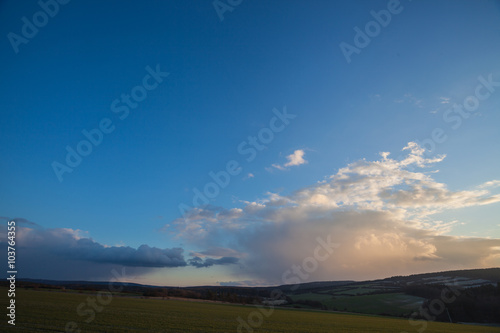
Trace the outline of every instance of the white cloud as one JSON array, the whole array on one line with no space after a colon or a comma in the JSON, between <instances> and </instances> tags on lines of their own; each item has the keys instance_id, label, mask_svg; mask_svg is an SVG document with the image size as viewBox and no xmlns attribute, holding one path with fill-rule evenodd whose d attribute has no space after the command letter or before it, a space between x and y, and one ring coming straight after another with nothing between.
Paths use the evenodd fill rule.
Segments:
<instances>
[{"instance_id":1,"label":"white cloud","mask_svg":"<svg viewBox=\"0 0 500 333\"><path fill-rule=\"evenodd\" d=\"M296 166L303 165L301 164L306 164L307 162L304 158L305 153L304 150L298 149L300 150L296 150L291 154L285 157L289 161L283 165L275 164L271 165L275 168L281 170L286 170L287 167Z\"/></svg>"},{"instance_id":2,"label":"white cloud","mask_svg":"<svg viewBox=\"0 0 500 333\"><path fill-rule=\"evenodd\" d=\"M286 170L286 168L278 164L272 164L272 168L273 167L280 170Z\"/></svg>"},{"instance_id":3,"label":"white cloud","mask_svg":"<svg viewBox=\"0 0 500 333\"><path fill-rule=\"evenodd\" d=\"M243 180L247 180L255 177L255 175L253 173L249 173L243 177Z\"/></svg>"},{"instance_id":4,"label":"white cloud","mask_svg":"<svg viewBox=\"0 0 500 333\"><path fill-rule=\"evenodd\" d=\"M307 162L303 157L305 154L306 153L302 150L295 150L293 153L287 156L288 161L285 165L285 167L294 166L296 166L307 163Z\"/></svg>"},{"instance_id":5,"label":"white cloud","mask_svg":"<svg viewBox=\"0 0 500 333\"><path fill-rule=\"evenodd\" d=\"M484 183L477 187L482 188L495 187L499 187L500 185L500 180L491 180L493 181L488 181Z\"/></svg>"}]
</instances>

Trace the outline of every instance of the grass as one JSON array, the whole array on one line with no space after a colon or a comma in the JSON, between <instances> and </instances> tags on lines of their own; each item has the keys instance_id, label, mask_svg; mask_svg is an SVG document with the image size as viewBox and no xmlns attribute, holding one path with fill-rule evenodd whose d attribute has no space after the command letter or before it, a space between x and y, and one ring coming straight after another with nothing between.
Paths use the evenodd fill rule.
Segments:
<instances>
[{"instance_id":1,"label":"grass","mask_svg":"<svg viewBox=\"0 0 500 333\"><path fill-rule=\"evenodd\" d=\"M113 297L108 305L98 308L101 312L95 311L95 318L89 323L83 322L90 317L91 308L85 305L87 300L95 299L95 295L73 293L26 290L18 289L16 293L16 327L8 326L6 317L0 324L0 332L64 332L67 322L74 321L82 332L203 332L237 332L238 323L236 318L253 319L257 324L262 319L262 325L254 325L253 332L282 333L370 332L399 333L403 331L416 332L422 326L413 326L406 320L369 316L341 314L317 311L275 309L268 317L264 315L254 306L243 306L172 300L145 299L122 297ZM443 332L463 333L500 332L500 328L438 323L430 322L425 333ZM6 288L0 288L0 293L6 293ZM3 298L2 307L6 305L6 298ZM243 328L239 332L251 332ZM80 305L80 315L76 312Z\"/></svg>"}]
</instances>

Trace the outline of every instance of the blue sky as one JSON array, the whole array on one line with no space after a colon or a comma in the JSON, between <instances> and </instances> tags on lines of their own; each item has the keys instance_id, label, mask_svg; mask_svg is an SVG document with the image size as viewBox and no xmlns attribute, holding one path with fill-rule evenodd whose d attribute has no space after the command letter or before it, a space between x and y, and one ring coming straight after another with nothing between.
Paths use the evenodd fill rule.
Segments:
<instances>
[{"instance_id":1,"label":"blue sky","mask_svg":"<svg viewBox=\"0 0 500 333\"><path fill-rule=\"evenodd\" d=\"M36 1L3 1L0 5L0 93L1 215L4 221L15 218L21 227L19 245L25 252L25 277L90 279L107 278L111 265L131 269L131 280L157 284L280 283L285 268L307 257L319 231L324 235L336 230L341 251L353 263L386 261L384 244L395 249L396 243L408 250L408 256L366 271L334 258L309 277L313 280L360 279L431 270L441 267L460 268L499 266L500 229L498 187L500 156L500 85L500 3L496 1L368 1L339 2L317 1L244 1L219 16L211 1L129 2L72 1L49 8L56 13L23 43L12 42L12 33L23 38L23 16L30 22L42 9ZM53 168L54 161L65 165L67 146L74 150L85 137L81 131L97 129L104 118L113 127L71 173L63 173L61 182ZM194 188L202 191L212 180L208 173L224 171L229 161L236 161L241 170L205 207L193 207ZM347 61L340 46L342 42L355 46L356 26L364 32L373 15L394 8L390 21ZM292 115L281 131L271 131L273 136L250 162L238 147L250 148L249 137L269 134L270 122L285 111ZM332 188L343 184L338 171L347 168L351 179L381 186L350 193L352 202L320 187L326 182ZM111 104L135 91L148 93L123 119ZM46 256L39 262L57 262L66 248L72 249L65 258L66 266L47 273L29 256L42 249ZM485 246L470 249L470 261L455 258L460 244L473 238ZM361 162L369 169L379 164L392 171L384 175L390 185L376 182L377 173L362 174ZM150 91L140 87L152 70L166 73ZM453 106L475 101L477 88L485 97L462 113L450 111ZM361 244L380 245L379 257L363 257ZM358 225L351 213L377 221L369 228ZM67 268L83 263L96 269L69 274ZM290 217L288 209L307 209L300 222ZM340 243L342 224L357 231ZM304 243L300 251L287 251L294 237ZM424 145L437 128L443 142ZM179 207L182 203L194 208L182 218ZM433 151L423 152L408 143L415 142ZM397 221L389 233L382 221ZM418 177L401 173L409 165ZM374 204L373 190L385 204ZM196 267L197 257L210 267ZM419 202L424 195L436 204ZM424 244L412 253L410 244ZM380 152L390 152L389 159L381 158ZM252 211L257 204L267 213ZM429 260L411 261L423 254ZM412 197L410 205L399 196ZM158 261L143 259L156 254ZM484 80L494 82L486 88Z\"/></svg>"}]
</instances>

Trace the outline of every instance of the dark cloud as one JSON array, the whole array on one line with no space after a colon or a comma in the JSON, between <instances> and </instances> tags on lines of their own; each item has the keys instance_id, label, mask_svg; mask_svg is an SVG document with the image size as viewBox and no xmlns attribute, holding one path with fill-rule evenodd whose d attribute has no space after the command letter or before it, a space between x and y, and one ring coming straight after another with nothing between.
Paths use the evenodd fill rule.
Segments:
<instances>
[{"instance_id":1,"label":"dark cloud","mask_svg":"<svg viewBox=\"0 0 500 333\"><path fill-rule=\"evenodd\" d=\"M104 263L117 264L125 266L138 267L172 267L187 266L183 256L183 249L179 248L165 249L160 249L155 247L151 247L147 245L142 245L136 249L129 247L106 247L87 238L79 239L76 243L76 247L68 250L67 256L72 259L89 261L99 263Z\"/></svg>"},{"instance_id":2,"label":"dark cloud","mask_svg":"<svg viewBox=\"0 0 500 333\"><path fill-rule=\"evenodd\" d=\"M30 221L27 219L19 217L11 218L0 216L0 220L11 221L15 221L17 225L22 224L29 226L40 226L34 222Z\"/></svg>"},{"instance_id":3,"label":"dark cloud","mask_svg":"<svg viewBox=\"0 0 500 333\"><path fill-rule=\"evenodd\" d=\"M79 232L71 229L38 229L20 228L17 235L19 247L28 248L43 248L55 255L70 260L78 260L101 263L113 264L134 267L170 267L187 266L183 256L183 248L161 249L142 245L136 249L126 246L122 247L114 246L105 246L85 237L80 237Z\"/></svg>"},{"instance_id":4,"label":"dark cloud","mask_svg":"<svg viewBox=\"0 0 500 333\"><path fill-rule=\"evenodd\" d=\"M234 257L223 257L219 259L208 258L204 259L203 259L199 257L195 257L193 258L188 260L188 264L198 268L208 267L216 265L227 265L234 264L238 263L239 259Z\"/></svg>"},{"instance_id":5,"label":"dark cloud","mask_svg":"<svg viewBox=\"0 0 500 333\"><path fill-rule=\"evenodd\" d=\"M83 232L71 229L52 229L17 227L16 241L18 274L20 277L63 280L107 280L113 277L113 271L120 271L125 267L129 278L146 274L154 269L163 268L182 267L187 265L183 255L183 248L168 248L162 249L141 244L137 249L126 246L107 246L99 243L87 237L82 237ZM6 239L6 228L2 227L0 232L2 239ZM4 243L0 243L2 247L7 245Z\"/></svg>"},{"instance_id":6,"label":"dark cloud","mask_svg":"<svg viewBox=\"0 0 500 333\"><path fill-rule=\"evenodd\" d=\"M125 267L128 280L132 280L161 268L169 268L191 266L199 268L220 265L229 265L239 263L238 252L227 248L212 247L207 250L190 254L191 259L185 261L183 248L166 248L162 249L144 244L136 248L125 246L109 246L101 244L86 236L86 233L79 230L59 228L55 229L45 229L41 227L31 228L24 226L18 226L16 238L18 271L19 277L62 280L108 280L116 276L116 272L121 272ZM0 226L0 235L2 239L6 239L6 226ZM0 242L0 247L6 247L6 242ZM25 220L20 218L16 222Z\"/></svg>"},{"instance_id":7,"label":"dark cloud","mask_svg":"<svg viewBox=\"0 0 500 333\"><path fill-rule=\"evenodd\" d=\"M190 256L197 257L203 257L207 256L218 257L235 257L239 258L243 255L239 252L233 249L221 247L212 247L208 249L203 251L197 252L192 252L191 251Z\"/></svg>"}]
</instances>

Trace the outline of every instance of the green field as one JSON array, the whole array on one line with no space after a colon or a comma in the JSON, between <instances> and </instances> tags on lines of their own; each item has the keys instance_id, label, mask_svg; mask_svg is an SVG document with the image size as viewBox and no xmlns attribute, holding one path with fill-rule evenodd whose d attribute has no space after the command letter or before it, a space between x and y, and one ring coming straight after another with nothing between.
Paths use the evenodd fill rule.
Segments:
<instances>
[{"instance_id":1,"label":"green field","mask_svg":"<svg viewBox=\"0 0 500 333\"><path fill-rule=\"evenodd\" d=\"M283 333L315 332L381 332L388 333L415 332L422 326L413 326L406 320L371 316L340 314L336 313L315 311L276 309L268 317L264 315L254 306L243 306L172 300L131 298L114 296L107 305L102 306L101 312L95 311L95 317L89 324L83 321L90 318L91 307L84 304L88 300L96 299L95 295L61 292L38 291L18 289L16 293L16 324L15 328L7 324L7 318L4 313L4 318L0 324L0 332L64 332L66 324L70 321L75 322L81 332L237 332L237 317L253 319L256 323L252 332ZM500 332L500 328L496 328L431 322L426 329L426 333L439 332L461 333ZM6 288L0 288L0 292L6 295ZM257 326L259 319L262 319L262 324ZM4 297L2 306L7 305ZM80 315L76 312L80 305ZM246 328L240 332L249 332Z\"/></svg>"},{"instance_id":2,"label":"green field","mask_svg":"<svg viewBox=\"0 0 500 333\"><path fill-rule=\"evenodd\" d=\"M310 300L322 302L328 301L332 299L332 296L327 294L315 293L303 293L301 294L295 294L289 295L290 298L295 301L300 300Z\"/></svg>"},{"instance_id":3,"label":"green field","mask_svg":"<svg viewBox=\"0 0 500 333\"><path fill-rule=\"evenodd\" d=\"M419 297L411 296L400 293L390 293L386 294L367 295L350 297L336 297L324 302L326 306L330 309L336 308L342 310L354 312L378 314L388 314L397 316L407 314L407 315L417 310L424 299Z\"/></svg>"},{"instance_id":4,"label":"green field","mask_svg":"<svg viewBox=\"0 0 500 333\"><path fill-rule=\"evenodd\" d=\"M381 314L394 316L409 315L415 311L417 311L424 300L423 298L402 294L404 293L390 293L370 295L363 295L351 296L340 294L333 295L321 293L304 293L302 294L293 294L288 296L294 301L308 300L321 302L329 310L336 310L368 314ZM300 305L302 308L307 306Z\"/></svg>"}]
</instances>

